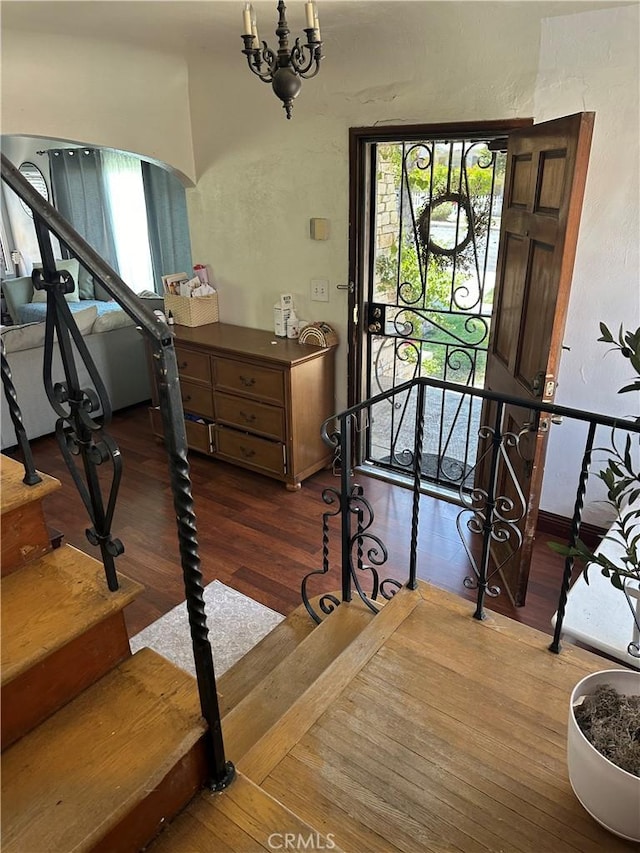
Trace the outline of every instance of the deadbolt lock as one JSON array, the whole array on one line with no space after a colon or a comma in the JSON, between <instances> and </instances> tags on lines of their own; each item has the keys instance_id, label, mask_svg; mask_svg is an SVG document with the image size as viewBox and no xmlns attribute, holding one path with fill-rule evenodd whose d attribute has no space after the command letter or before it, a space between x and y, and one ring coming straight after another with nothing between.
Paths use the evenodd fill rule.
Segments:
<instances>
[{"instance_id":1,"label":"deadbolt lock","mask_svg":"<svg viewBox=\"0 0 640 853\"><path fill-rule=\"evenodd\" d=\"M370 334L382 334L385 323L385 306L381 304L369 303L366 310L367 320L367 329Z\"/></svg>"}]
</instances>

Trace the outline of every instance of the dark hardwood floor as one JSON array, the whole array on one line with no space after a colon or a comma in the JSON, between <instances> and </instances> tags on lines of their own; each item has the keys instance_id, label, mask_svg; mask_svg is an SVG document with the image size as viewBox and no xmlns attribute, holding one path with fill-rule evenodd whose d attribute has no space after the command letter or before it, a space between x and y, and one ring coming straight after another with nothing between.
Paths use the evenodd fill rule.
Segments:
<instances>
[{"instance_id":1,"label":"dark hardwood floor","mask_svg":"<svg viewBox=\"0 0 640 853\"><path fill-rule=\"evenodd\" d=\"M322 514L328 508L322 499L323 489L340 485L330 471L323 471L304 482L299 492L288 492L281 483L192 452L190 462L203 573L206 584L216 579L286 615L300 603L300 584L307 572L322 567ZM146 591L128 610L127 625L133 635L184 599L173 509L164 448L151 434L146 406L142 405L114 415L111 431L121 448L124 470L113 533L123 541L126 551L118 560L118 570L145 585ZM455 525L457 506L422 496L418 576L470 599L474 595L462 585L469 568L467 558ZM390 556L381 575L402 579L407 577L410 530L411 492L366 476L357 476L375 510L374 532L384 540ZM53 437L45 437L32 442L36 467L61 479L64 488L46 500L48 522L63 533L67 542L88 553L96 554L83 532L88 525L84 508L65 467ZM536 542L527 603L524 608L514 608L504 595L487 601L488 606L531 626L551 632L550 619L556 608L563 562L546 547L549 537L540 536ZM309 591L314 594L340 588L340 579L335 567L330 576L316 578ZM338 539L337 526L330 542L335 549ZM339 552L333 550L333 565L338 566Z\"/></svg>"}]
</instances>

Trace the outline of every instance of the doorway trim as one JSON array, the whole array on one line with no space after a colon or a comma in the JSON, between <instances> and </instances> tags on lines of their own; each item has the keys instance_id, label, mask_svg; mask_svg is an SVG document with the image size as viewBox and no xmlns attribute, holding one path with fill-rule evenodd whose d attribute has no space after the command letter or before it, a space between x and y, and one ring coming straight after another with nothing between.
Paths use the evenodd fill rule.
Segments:
<instances>
[{"instance_id":1,"label":"doorway trim","mask_svg":"<svg viewBox=\"0 0 640 853\"><path fill-rule=\"evenodd\" d=\"M348 262L349 276L347 346L347 390L349 407L358 404L362 378L362 349L360 345L360 328L365 319L363 310L364 298L361 275L366 266L366 241L364 232L366 227L366 204L369 182L376 178L368 172L367 144L371 143L395 141L399 138L410 142L435 137L459 136L470 138L491 135L498 136L532 126L534 118L514 118L512 119L430 124L353 127L349 129L349 233Z\"/></svg>"}]
</instances>

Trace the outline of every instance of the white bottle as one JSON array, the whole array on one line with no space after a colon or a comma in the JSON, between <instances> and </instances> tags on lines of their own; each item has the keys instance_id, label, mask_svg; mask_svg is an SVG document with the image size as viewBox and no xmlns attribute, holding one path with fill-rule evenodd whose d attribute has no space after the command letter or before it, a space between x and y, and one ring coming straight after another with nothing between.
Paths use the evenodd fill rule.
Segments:
<instances>
[{"instance_id":1,"label":"white bottle","mask_svg":"<svg viewBox=\"0 0 640 853\"><path fill-rule=\"evenodd\" d=\"M297 317L295 313L292 308L291 313L286 322L286 332L287 338L293 339L297 339L299 335L299 322Z\"/></svg>"}]
</instances>

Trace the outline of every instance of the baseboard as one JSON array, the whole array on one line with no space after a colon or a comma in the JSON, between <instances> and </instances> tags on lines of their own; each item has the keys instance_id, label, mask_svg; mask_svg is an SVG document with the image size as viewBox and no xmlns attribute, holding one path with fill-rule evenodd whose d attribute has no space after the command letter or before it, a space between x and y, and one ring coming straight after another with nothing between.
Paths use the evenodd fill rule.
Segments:
<instances>
[{"instance_id":1,"label":"baseboard","mask_svg":"<svg viewBox=\"0 0 640 853\"><path fill-rule=\"evenodd\" d=\"M571 519L548 511L540 510L538 515L537 526L538 531L558 538L562 540L568 541L571 531ZM590 548L595 549L606 532L606 529L600 527L589 523L582 523L580 529L579 537Z\"/></svg>"}]
</instances>

